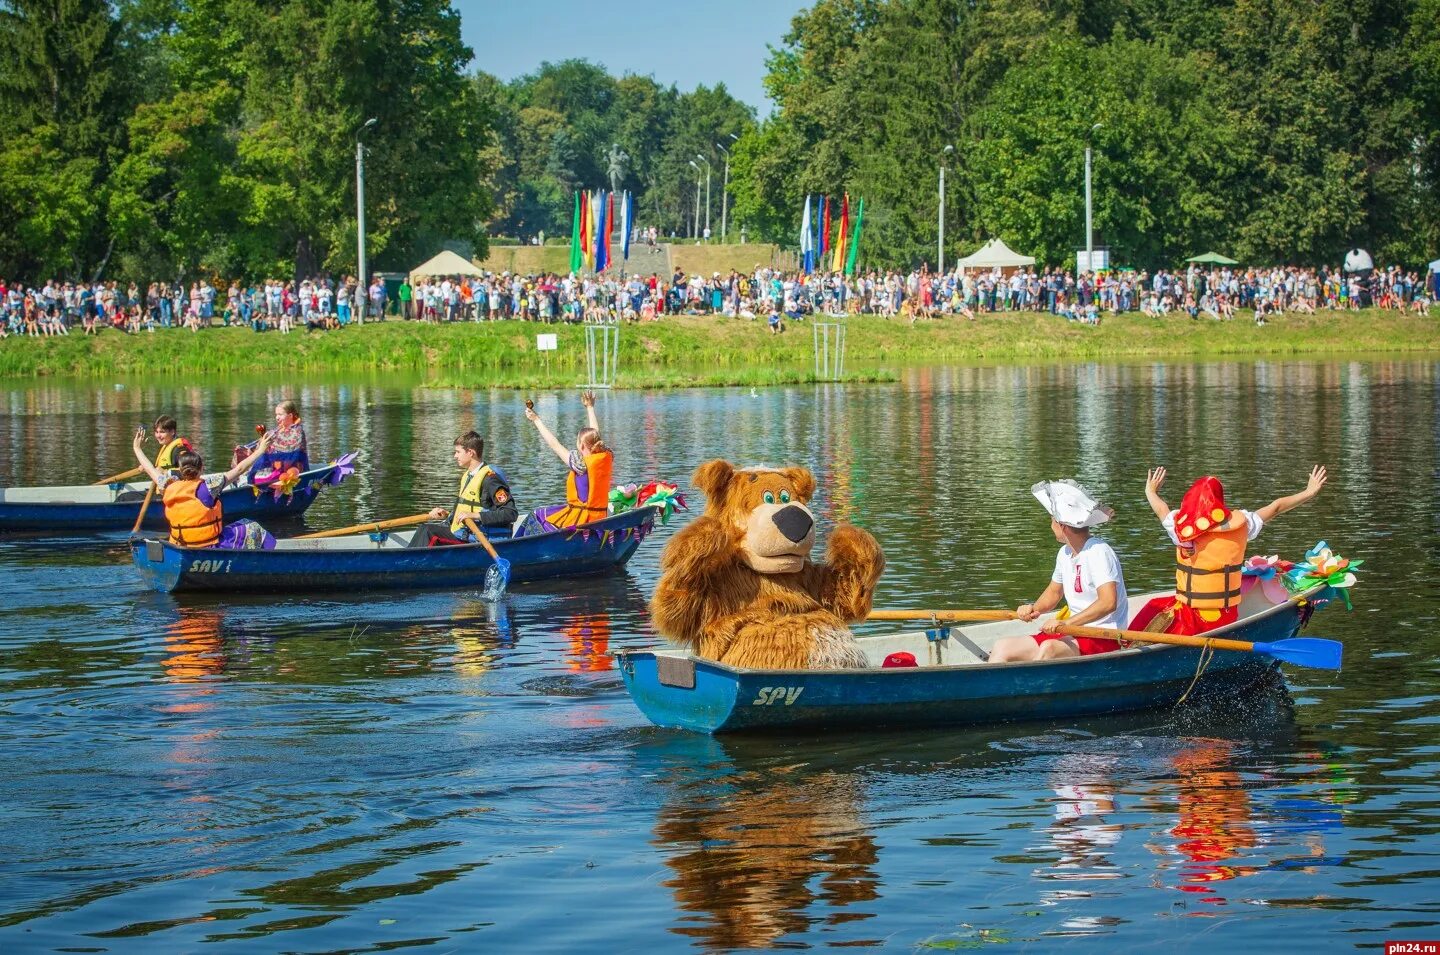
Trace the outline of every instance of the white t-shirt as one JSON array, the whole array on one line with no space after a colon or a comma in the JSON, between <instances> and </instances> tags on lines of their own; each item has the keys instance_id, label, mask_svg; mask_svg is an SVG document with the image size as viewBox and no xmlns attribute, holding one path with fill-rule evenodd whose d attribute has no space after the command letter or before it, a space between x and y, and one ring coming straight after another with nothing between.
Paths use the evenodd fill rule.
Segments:
<instances>
[{"instance_id":1,"label":"white t-shirt","mask_svg":"<svg viewBox=\"0 0 1440 955\"><path fill-rule=\"evenodd\" d=\"M1061 586L1072 617L1086 611L1098 598L1099 587L1107 583L1115 583L1117 607L1111 614L1088 623L1088 626L1123 629L1128 620L1128 596L1119 560L1112 548L1105 541L1091 536L1077 553L1072 554L1068 544L1060 545L1051 581Z\"/></svg>"},{"instance_id":2,"label":"white t-shirt","mask_svg":"<svg viewBox=\"0 0 1440 955\"><path fill-rule=\"evenodd\" d=\"M1264 521L1257 513L1236 508L1233 513L1243 515L1247 524L1247 541L1256 539L1263 529ZM1175 521L1179 510L1171 510L1162 521L1162 526L1176 546L1183 546L1175 529Z\"/></svg>"}]
</instances>

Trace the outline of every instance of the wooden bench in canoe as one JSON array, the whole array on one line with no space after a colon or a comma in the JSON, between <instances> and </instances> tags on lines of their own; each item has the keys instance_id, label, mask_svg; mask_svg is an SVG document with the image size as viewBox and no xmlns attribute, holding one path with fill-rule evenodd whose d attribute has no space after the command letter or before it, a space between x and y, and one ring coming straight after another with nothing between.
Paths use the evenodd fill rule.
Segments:
<instances>
[{"instance_id":1,"label":"wooden bench in canoe","mask_svg":"<svg viewBox=\"0 0 1440 955\"><path fill-rule=\"evenodd\" d=\"M493 560L479 543L426 546L424 529L324 538L278 540L274 550L228 550L178 547L163 540L132 539L132 560L146 585L163 592L318 592L347 590L479 588ZM511 583L599 574L623 567L653 528L659 508L642 507L580 527L519 538L492 538L497 554L511 563Z\"/></svg>"},{"instance_id":2,"label":"wooden bench in canoe","mask_svg":"<svg viewBox=\"0 0 1440 955\"><path fill-rule=\"evenodd\" d=\"M1034 633L1039 624L1006 621L977 625L924 630L858 637L873 668L842 670L774 670L738 669L698 657L681 649L625 650L616 655L623 682L639 709L656 725L711 733L822 728L980 724L1039 719L1063 719L1171 706L1188 693L1191 699L1237 696L1279 665L1272 657L1237 651L1215 651L1197 681L1202 649L1151 644L1081 658L1000 664L985 663L974 650L987 653L998 637ZM1322 584L1283 604L1273 605L1252 591L1241 604L1240 620L1209 635L1253 642L1271 642L1293 637L1328 588ZM914 654L919 667L881 669L884 657L899 650ZM1131 617L1158 593L1130 598Z\"/></svg>"},{"instance_id":3,"label":"wooden bench in canoe","mask_svg":"<svg viewBox=\"0 0 1440 955\"><path fill-rule=\"evenodd\" d=\"M8 488L0 489L0 531L47 531L63 534L79 534L129 529L133 527L149 485L149 480L122 484ZM293 494L277 496L263 488L257 496L252 486L245 484L228 486L220 495L226 522L247 518L263 522L269 519L296 517L304 513L316 497L315 484L329 481L336 466L331 464L302 473ZM161 496L156 493L147 509L143 527L167 528Z\"/></svg>"}]
</instances>

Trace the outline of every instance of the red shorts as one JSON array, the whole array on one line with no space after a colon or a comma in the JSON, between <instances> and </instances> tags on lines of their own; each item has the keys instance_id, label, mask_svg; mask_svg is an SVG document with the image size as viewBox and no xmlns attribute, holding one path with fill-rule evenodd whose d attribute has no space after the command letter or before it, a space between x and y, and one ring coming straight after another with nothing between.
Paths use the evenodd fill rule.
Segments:
<instances>
[{"instance_id":1,"label":"red shorts","mask_svg":"<svg viewBox=\"0 0 1440 955\"><path fill-rule=\"evenodd\" d=\"M1068 639L1073 639L1081 656L1091 655L1115 651L1121 649L1118 640L1077 636ZM1040 632L1031 635L1039 646L1050 640L1066 639L1065 635Z\"/></svg>"}]
</instances>

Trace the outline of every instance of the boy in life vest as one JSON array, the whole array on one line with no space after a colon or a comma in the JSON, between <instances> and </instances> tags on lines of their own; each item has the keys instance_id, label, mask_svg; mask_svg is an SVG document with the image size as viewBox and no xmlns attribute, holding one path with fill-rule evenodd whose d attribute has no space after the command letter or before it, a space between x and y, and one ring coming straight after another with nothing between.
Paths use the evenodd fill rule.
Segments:
<instances>
[{"instance_id":1,"label":"boy in life vest","mask_svg":"<svg viewBox=\"0 0 1440 955\"><path fill-rule=\"evenodd\" d=\"M525 416L535 424L543 440L567 467L566 504L550 506L536 510L534 516L544 530L563 529L604 519L607 515L613 468L613 453L601 439L595 407L595 395L588 391L582 394L582 402L587 412L588 426L578 431L575 449L568 449L552 434L527 400Z\"/></svg>"},{"instance_id":2,"label":"boy in life vest","mask_svg":"<svg viewBox=\"0 0 1440 955\"><path fill-rule=\"evenodd\" d=\"M167 415L162 415L154 422L153 435L160 449L155 458L154 465L158 470L175 473L178 469L177 458L182 451L194 451L193 445L186 439L179 437L176 419Z\"/></svg>"},{"instance_id":3,"label":"boy in life vest","mask_svg":"<svg viewBox=\"0 0 1440 955\"><path fill-rule=\"evenodd\" d=\"M1104 541L1091 535L1090 529L1113 518L1113 510L1098 503L1083 487L1070 480L1039 482L1032 487L1032 493L1051 516L1051 530L1060 546L1049 585L1033 603L1019 605L1015 616L1030 622L1058 607L1063 597L1066 607L1059 615L1042 623L1039 633L1029 636L1006 637L997 640L989 658L991 663L1056 659L1103 653L1121 649L1117 640L1062 636L1054 631L1062 624L1123 629L1128 615L1128 597L1120 563L1113 549Z\"/></svg>"},{"instance_id":4,"label":"boy in life vest","mask_svg":"<svg viewBox=\"0 0 1440 955\"><path fill-rule=\"evenodd\" d=\"M1167 476L1164 466L1148 471L1145 490L1149 504L1176 547L1176 594L1152 600L1132 620L1131 629L1195 636L1237 620L1246 547L1272 519L1314 498L1327 482L1326 468L1317 465L1312 469L1305 490L1278 499L1253 512L1227 507L1221 482L1213 476L1201 477L1190 486L1177 510L1171 510L1158 493Z\"/></svg>"},{"instance_id":5,"label":"boy in life vest","mask_svg":"<svg viewBox=\"0 0 1440 955\"><path fill-rule=\"evenodd\" d=\"M203 458L192 450L182 450L176 457L177 475L173 477L155 466L142 449L146 430L142 427L135 432L133 450L140 466L155 484L163 489L163 500L166 519L170 527L169 541L183 547L235 549L256 548L272 549L275 541L255 522L244 519L225 526L219 493L225 486L238 480L269 446L270 434L263 435L251 455L222 475L203 478Z\"/></svg>"},{"instance_id":6,"label":"boy in life vest","mask_svg":"<svg viewBox=\"0 0 1440 955\"><path fill-rule=\"evenodd\" d=\"M497 468L484 462L484 441L478 433L472 430L455 439L454 456L456 463L463 471L454 505L450 510L440 507L431 510L430 517L436 521L450 520L447 526L426 525L419 533L429 533L432 542L474 542L474 536L464 523L467 516L489 537L500 531L507 533L518 519L518 513L505 475Z\"/></svg>"}]
</instances>

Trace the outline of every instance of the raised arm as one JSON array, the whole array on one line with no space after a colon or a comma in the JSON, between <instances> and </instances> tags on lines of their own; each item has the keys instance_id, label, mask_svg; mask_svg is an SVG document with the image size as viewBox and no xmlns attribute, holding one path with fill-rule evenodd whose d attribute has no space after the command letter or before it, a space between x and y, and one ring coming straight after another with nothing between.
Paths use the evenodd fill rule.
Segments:
<instances>
[{"instance_id":1,"label":"raised arm","mask_svg":"<svg viewBox=\"0 0 1440 955\"><path fill-rule=\"evenodd\" d=\"M1161 466L1147 472L1145 488L1146 497L1156 517L1163 522L1170 512L1168 505L1159 495L1159 490L1166 478L1166 469Z\"/></svg>"},{"instance_id":2,"label":"raised arm","mask_svg":"<svg viewBox=\"0 0 1440 955\"><path fill-rule=\"evenodd\" d=\"M1312 469L1305 489L1295 494L1280 498L1259 509L1256 514L1267 524L1276 517L1301 505L1318 495L1328 479L1326 468L1317 464Z\"/></svg>"},{"instance_id":3,"label":"raised arm","mask_svg":"<svg viewBox=\"0 0 1440 955\"><path fill-rule=\"evenodd\" d=\"M569 462L569 451L550 431L533 408L527 406L525 413L526 417L534 423L541 437L556 455L568 466Z\"/></svg>"},{"instance_id":4,"label":"raised arm","mask_svg":"<svg viewBox=\"0 0 1440 955\"><path fill-rule=\"evenodd\" d=\"M247 472L254 464L269 448L273 435L273 431L266 431L257 441L255 449L244 459L224 474L225 483L235 483L241 475Z\"/></svg>"},{"instance_id":5,"label":"raised arm","mask_svg":"<svg viewBox=\"0 0 1440 955\"><path fill-rule=\"evenodd\" d=\"M143 470L158 487L166 483L168 477L164 475L156 468L143 449L143 442L146 435L146 429L142 427L136 431L133 443L133 450L138 463Z\"/></svg>"},{"instance_id":6,"label":"raised arm","mask_svg":"<svg viewBox=\"0 0 1440 955\"><path fill-rule=\"evenodd\" d=\"M595 396L593 392L589 391L584 391L581 397L582 403L585 407L587 412L588 426L596 431L600 431L597 415L595 409Z\"/></svg>"}]
</instances>

